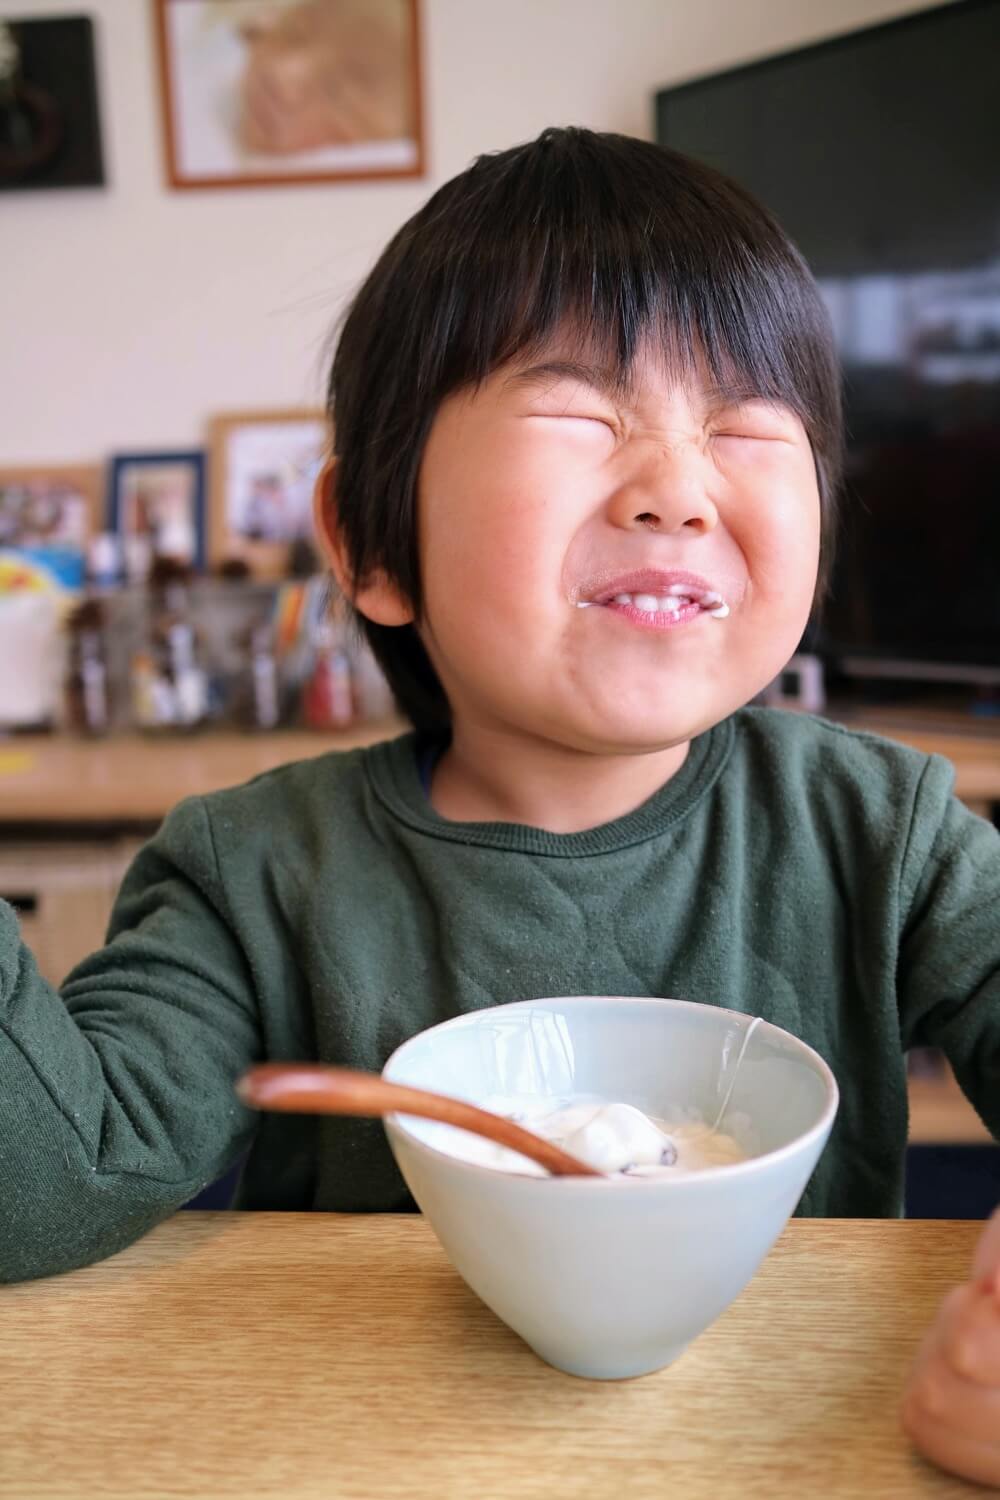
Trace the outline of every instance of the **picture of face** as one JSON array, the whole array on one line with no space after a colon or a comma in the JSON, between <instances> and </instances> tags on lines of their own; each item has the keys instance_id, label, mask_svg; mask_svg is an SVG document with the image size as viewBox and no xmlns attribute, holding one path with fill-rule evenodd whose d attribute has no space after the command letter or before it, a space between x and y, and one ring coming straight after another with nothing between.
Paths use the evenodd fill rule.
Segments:
<instances>
[{"instance_id":1,"label":"picture of face","mask_svg":"<svg viewBox=\"0 0 1000 1500\"><path fill-rule=\"evenodd\" d=\"M330 448L327 420L321 412L292 410L217 416L212 423L210 529L213 564L237 561L244 563L257 578L277 578L285 576L296 543L313 540L312 501L316 481Z\"/></svg>"},{"instance_id":2,"label":"picture of face","mask_svg":"<svg viewBox=\"0 0 1000 1500\"><path fill-rule=\"evenodd\" d=\"M421 169L415 0L159 0L161 47L172 183L180 187L345 177L416 175Z\"/></svg>"},{"instance_id":3,"label":"picture of face","mask_svg":"<svg viewBox=\"0 0 1000 1500\"><path fill-rule=\"evenodd\" d=\"M312 491L323 460L323 432L318 422L248 425L232 433L227 464L226 523L228 533L251 541L291 543L310 534Z\"/></svg>"},{"instance_id":4,"label":"picture of face","mask_svg":"<svg viewBox=\"0 0 1000 1500\"><path fill-rule=\"evenodd\" d=\"M0 471L0 547L61 547L83 551L90 533L93 498L93 478L40 471Z\"/></svg>"}]
</instances>

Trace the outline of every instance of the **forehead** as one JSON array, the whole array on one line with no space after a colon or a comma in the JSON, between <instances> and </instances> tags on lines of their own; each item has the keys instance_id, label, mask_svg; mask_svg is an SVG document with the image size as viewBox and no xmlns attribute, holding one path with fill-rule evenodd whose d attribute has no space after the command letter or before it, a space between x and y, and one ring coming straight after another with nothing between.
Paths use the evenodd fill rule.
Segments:
<instances>
[{"instance_id":1,"label":"forehead","mask_svg":"<svg viewBox=\"0 0 1000 1500\"><path fill-rule=\"evenodd\" d=\"M532 348L500 367L494 377L499 391L544 390L562 382L584 385L621 405L637 407L646 399L655 398L680 390L704 408L726 407L751 400L763 400L775 406L787 408L787 403L762 389L761 383L731 367L714 371L702 350L691 350L687 358L649 339L642 342L628 361L609 358L608 350L563 338Z\"/></svg>"}]
</instances>

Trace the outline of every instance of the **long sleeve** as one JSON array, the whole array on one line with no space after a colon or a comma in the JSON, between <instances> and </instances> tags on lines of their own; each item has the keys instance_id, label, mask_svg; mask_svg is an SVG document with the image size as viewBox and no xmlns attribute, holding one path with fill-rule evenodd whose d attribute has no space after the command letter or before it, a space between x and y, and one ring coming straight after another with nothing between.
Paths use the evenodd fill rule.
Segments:
<instances>
[{"instance_id":1,"label":"long sleeve","mask_svg":"<svg viewBox=\"0 0 1000 1500\"><path fill-rule=\"evenodd\" d=\"M98 1260L131 1243L226 1170L247 1147L255 1122L233 1093L233 1081L260 1053L257 1002L247 963L229 922L207 814L199 802L181 804L131 866L116 904L106 946L79 965L58 993L40 977L32 955L19 939L15 913L0 902L0 1282L44 1276Z\"/></svg>"},{"instance_id":2,"label":"long sleeve","mask_svg":"<svg viewBox=\"0 0 1000 1500\"><path fill-rule=\"evenodd\" d=\"M951 795L952 770L947 764L933 758L928 764L917 793L909 847L903 865L903 886L912 891L900 949L899 988L903 1046L926 1045L938 1047L948 1056L962 1088L994 1136L1000 1139L1000 832L970 812Z\"/></svg>"}]
</instances>

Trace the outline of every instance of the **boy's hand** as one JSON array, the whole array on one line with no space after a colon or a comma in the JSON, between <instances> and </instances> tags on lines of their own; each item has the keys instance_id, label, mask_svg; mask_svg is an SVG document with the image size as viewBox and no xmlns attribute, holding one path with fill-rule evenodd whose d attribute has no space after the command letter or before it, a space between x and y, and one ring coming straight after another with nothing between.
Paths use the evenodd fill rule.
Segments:
<instances>
[{"instance_id":1,"label":"boy's hand","mask_svg":"<svg viewBox=\"0 0 1000 1500\"><path fill-rule=\"evenodd\" d=\"M903 1426L923 1455L938 1465L980 1483L1000 1486L1000 1209L990 1221L977 1250L970 1282L950 1292L921 1348L906 1389L902 1409Z\"/></svg>"}]
</instances>

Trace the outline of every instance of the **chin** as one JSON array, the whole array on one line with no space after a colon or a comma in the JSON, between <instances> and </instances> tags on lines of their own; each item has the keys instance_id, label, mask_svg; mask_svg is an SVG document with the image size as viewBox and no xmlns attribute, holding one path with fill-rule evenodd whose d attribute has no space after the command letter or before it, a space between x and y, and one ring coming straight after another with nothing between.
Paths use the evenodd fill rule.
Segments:
<instances>
[{"instance_id":1,"label":"chin","mask_svg":"<svg viewBox=\"0 0 1000 1500\"><path fill-rule=\"evenodd\" d=\"M632 706L631 712L618 704L589 724L590 736L614 753L637 754L654 753L689 741L729 716L746 700L707 701L704 695L696 691L676 691L659 695L665 702Z\"/></svg>"},{"instance_id":2,"label":"chin","mask_svg":"<svg viewBox=\"0 0 1000 1500\"><path fill-rule=\"evenodd\" d=\"M573 749L601 756L641 756L664 751L686 742L716 722L716 718L696 723L677 719L667 720L661 715L654 719L633 720L611 717L602 722L591 721L586 724L565 725L551 730L546 737Z\"/></svg>"}]
</instances>

